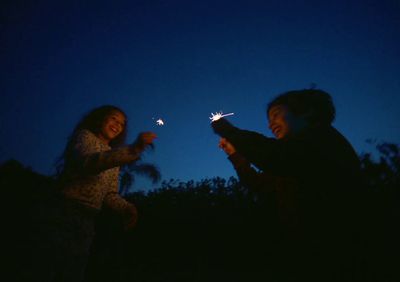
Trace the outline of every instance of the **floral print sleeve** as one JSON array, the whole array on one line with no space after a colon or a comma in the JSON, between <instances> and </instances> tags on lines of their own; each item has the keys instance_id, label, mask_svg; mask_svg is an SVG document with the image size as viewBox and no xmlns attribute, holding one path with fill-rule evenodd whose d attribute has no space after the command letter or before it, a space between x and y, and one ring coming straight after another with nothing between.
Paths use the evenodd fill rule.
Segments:
<instances>
[{"instance_id":1,"label":"floral print sleeve","mask_svg":"<svg viewBox=\"0 0 400 282\"><path fill-rule=\"evenodd\" d=\"M119 166L139 160L139 152L135 146L125 146L120 148L112 149L101 141L96 135L87 130L82 130L76 137L71 148L72 152L71 156L66 160L65 167L62 177L63 185L63 192L66 197L91 208L100 209L104 204L117 211L124 212L132 205L118 194L119 172Z\"/></svg>"},{"instance_id":2,"label":"floral print sleeve","mask_svg":"<svg viewBox=\"0 0 400 282\"><path fill-rule=\"evenodd\" d=\"M72 162L76 167L75 171L78 171L82 173L95 174L110 168L118 167L125 164L130 163L139 159L139 155L133 146L126 146L114 149L110 149L110 147L104 144L92 133L86 130L83 130L77 135L75 145L73 148L73 157Z\"/></svg>"}]
</instances>

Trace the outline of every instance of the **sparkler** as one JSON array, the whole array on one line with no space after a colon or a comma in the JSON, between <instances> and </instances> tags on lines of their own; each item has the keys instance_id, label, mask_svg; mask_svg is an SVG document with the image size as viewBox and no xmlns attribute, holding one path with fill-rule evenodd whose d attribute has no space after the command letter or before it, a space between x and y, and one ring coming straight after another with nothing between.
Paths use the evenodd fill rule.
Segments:
<instances>
[{"instance_id":1,"label":"sparkler","mask_svg":"<svg viewBox=\"0 0 400 282\"><path fill-rule=\"evenodd\" d=\"M221 112L211 113L211 117L209 117L211 121L211 123L218 120L223 117L234 115L234 113L231 113L223 114L222 111Z\"/></svg>"},{"instance_id":2,"label":"sparkler","mask_svg":"<svg viewBox=\"0 0 400 282\"><path fill-rule=\"evenodd\" d=\"M159 118L155 121L158 126L163 126L165 122L164 121L163 119ZM152 119L155 120L154 116Z\"/></svg>"}]
</instances>

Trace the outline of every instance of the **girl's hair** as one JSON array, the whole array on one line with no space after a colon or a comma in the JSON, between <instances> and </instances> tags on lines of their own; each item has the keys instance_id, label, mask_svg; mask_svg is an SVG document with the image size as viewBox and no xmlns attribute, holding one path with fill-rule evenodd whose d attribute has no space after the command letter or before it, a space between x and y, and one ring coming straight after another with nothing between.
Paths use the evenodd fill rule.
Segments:
<instances>
[{"instance_id":1,"label":"girl's hair","mask_svg":"<svg viewBox=\"0 0 400 282\"><path fill-rule=\"evenodd\" d=\"M306 89L302 90L297 90L289 91L279 95L270 102L267 107L267 115L272 107L279 105L283 105L287 106L290 112L296 116L304 116L310 124L316 125L317 124L326 124L330 125L334 121L335 117L335 108L331 96L326 92L322 90L314 89Z\"/></svg>"},{"instance_id":2,"label":"girl's hair","mask_svg":"<svg viewBox=\"0 0 400 282\"><path fill-rule=\"evenodd\" d=\"M56 174L60 175L64 168L65 160L69 158L71 153L72 145L78 133L82 130L88 130L97 135L99 134L102 128L103 124L108 116L115 112L121 113L125 118L125 124L121 133L114 139L110 141L109 146L113 148L117 147L125 143L126 138L127 134L127 117L125 113L119 108L115 106L109 105L106 105L95 108L87 113L78 123L73 130L71 134L68 139L66 146L61 156L57 159L55 164L56 170Z\"/></svg>"},{"instance_id":3,"label":"girl's hair","mask_svg":"<svg viewBox=\"0 0 400 282\"><path fill-rule=\"evenodd\" d=\"M118 112L124 115L125 121L125 125L122 132L114 139L108 144L113 148L124 144L126 138L127 132L127 117L125 113L119 108L111 105L105 105L99 107L92 110L83 117L78 123L74 129L69 139L69 142L72 141L78 132L85 129L90 131L96 135L98 135L101 131L103 124L108 116L115 112Z\"/></svg>"}]
</instances>

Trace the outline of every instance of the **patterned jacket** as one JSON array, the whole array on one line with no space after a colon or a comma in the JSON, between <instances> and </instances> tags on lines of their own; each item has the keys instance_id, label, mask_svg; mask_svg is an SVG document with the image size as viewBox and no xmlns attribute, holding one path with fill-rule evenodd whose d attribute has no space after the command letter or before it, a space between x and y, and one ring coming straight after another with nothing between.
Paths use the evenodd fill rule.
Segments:
<instances>
[{"instance_id":1,"label":"patterned jacket","mask_svg":"<svg viewBox=\"0 0 400 282\"><path fill-rule=\"evenodd\" d=\"M65 161L65 167L60 179L62 191L66 198L80 203L87 207L99 210L104 204L112 209L122 213L132 205L124 199L118 194L119 174L119 166L133 162L139 159L139 154L133 145L124 146L119 148L111 149L111 147L103 143L95 134L88 130L81 130L75 137L71 145L71 153Z\"/></svg>"}]
</instances>

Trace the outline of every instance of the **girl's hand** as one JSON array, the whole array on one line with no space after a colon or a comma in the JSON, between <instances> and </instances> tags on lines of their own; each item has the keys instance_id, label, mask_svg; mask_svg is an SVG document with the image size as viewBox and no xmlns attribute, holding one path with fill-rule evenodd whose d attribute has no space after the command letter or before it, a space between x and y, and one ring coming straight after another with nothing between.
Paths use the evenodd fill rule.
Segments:
<instances>
[{"instance_id":1,"label":"girl's hand","mask_svg":"<svg viewBox=\"0 0 400 282\"><path fill-rule=\"evenodd\" d=\"M128 231L132 229L136 226L138 217L138 213L136 207L133 205L131 205L126 211L125 216L124 214L125 219L124 224L124 228L127 232Z\"/></svg>"},{"instance_id":2,"label":"girl's hand","mask_svg":"<svg viewBox=\"0 0 400 282\"><path fill-rule=\"evenodd\" d=\"M157 137L157 135L155 133L151 132L143 132L139 134L135 142L134 141L134 146L138 148L140 150L144 150L147 146L154 147L153 142Z\"/></svg>"},{"instance_id":3,"label":"girl's hand","mask_svg":"<svg viewBox=\"0 0 400 282\"><path fill-rule=\"evenodd\" d=\"M138 139L139 140L144 143L144 144L149 145L153 143L153 140L157 138L157 135L155 133L151 132L143 132L139 134Z\"/></svg>"},{"instance_id":4,"label":"girl's hand","mask_svg":"<svg viewBox=\"0 0 400 282\"><path fill-rule=\"evenodd\" d=\"M236 150L234 146L228 141L224 138L221 138L219 142L219 147L223 150L224 150L227 155L231 155L236 152Z\"/></svg>"}]
</instances>

